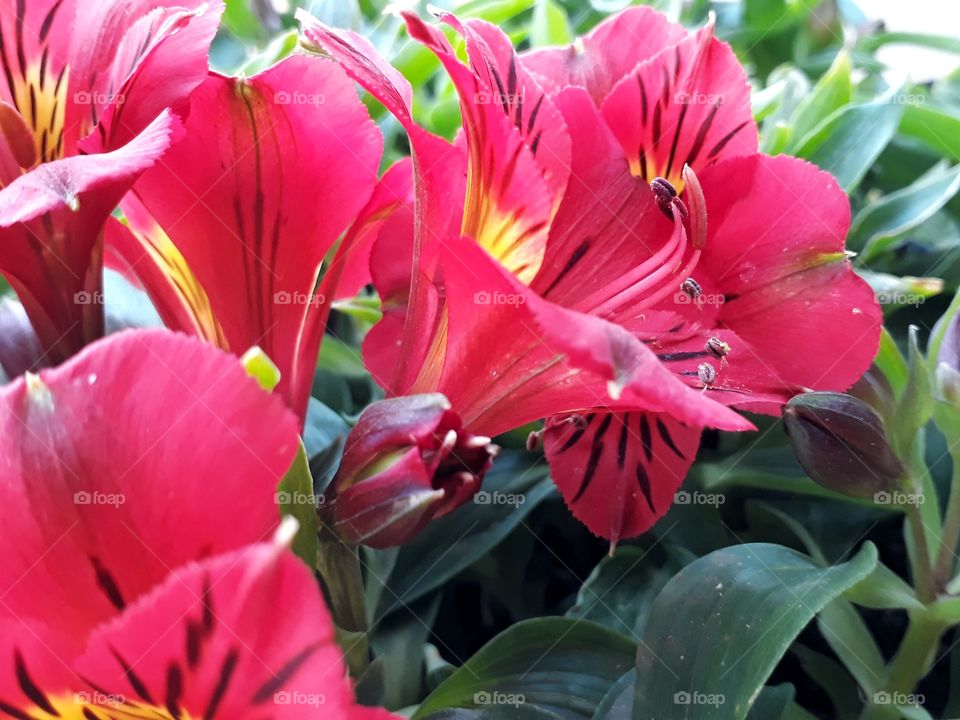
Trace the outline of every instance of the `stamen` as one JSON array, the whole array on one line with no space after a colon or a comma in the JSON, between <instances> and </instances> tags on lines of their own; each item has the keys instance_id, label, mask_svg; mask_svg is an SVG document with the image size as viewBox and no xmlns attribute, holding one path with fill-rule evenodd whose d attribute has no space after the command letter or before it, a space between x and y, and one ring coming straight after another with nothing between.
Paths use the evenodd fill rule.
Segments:
<instances>
[{"instance_id":1,"label":"stamen","mask_svg":"<svg viewBox=\"0 0 960 720\"><path fill-rule=\"evenodd\" d=\"M716 337L710 337L705 344L705 349L717 358L722 360L731 350L729 344Z\"/></svg>"},{"instance_id":2,"label":"stamen","mask_svg":"<svg viewBox=\"0 0 960 720\"><path fill-rule=\"evenodd\" d=\"M526 442L526 447L527 451L532 452L540 450L543 446L543 431L531 431L528 436Z\"/></svg>"},{"instance_id":3,"label":"stamen","mask_svg":"<svg viewBox=\"0 0 960 720\"><path fill-rule=\"evenodd\" d=\"M677 192L673 185L667 180L661 177L656 177L651 181L650 186L658 206L668 219L673 220L673 215L671 211L671 206L677 199Z\"/></svg>"},{"instance_id":4,"label":"stamen","mask_svg":"<svg viewBox=\"0 0 960 720\"><path fill-rule=\"evenodd\" d=\"M699 379L705 388L712 385L715 382L717 374L716 370L712 364L708 363L703 363L698 366L697 374Z\"/></svg>"},{"instance_id":5,"label":"stamen","mask_svg":"<svg viewBox=\"0 0 960 720\"><path fill-rule=\"evenodd\" d=\"M696 299L700 297L702 293L702 288L697 281L692 278L688 278L681 283L680 290L692 299Z\"/></svg>"}]
</instances>

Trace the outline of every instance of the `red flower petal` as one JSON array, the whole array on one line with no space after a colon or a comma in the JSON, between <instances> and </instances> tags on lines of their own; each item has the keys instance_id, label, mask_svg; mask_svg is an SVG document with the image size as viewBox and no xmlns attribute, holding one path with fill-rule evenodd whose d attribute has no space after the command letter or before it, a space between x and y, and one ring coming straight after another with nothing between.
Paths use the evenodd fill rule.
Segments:
<instances>
[{"instance_id":1,"label":"red flower petal","mask_svg":"<svg viewBox=\"0 0 960 720\"><path fill-rule=\"evenodd\" d=\"M633 7L615 15L602 22L575 44L565 48L549 48L532 51L521 55L523 64L530 70L549 82L549 90L557 90L570 85L587 89L598 107L617 82L636 68L638 64L652 57L663 49L679 42L687 35L682 26L669 22L663 14L646 7Z\"/></svg>"},{"instance_id":2,"label":"red flower petal","mask_svg":"<svg viewBox=\"0 0 960 720\"><path fill-rule=\"evenodd\" d=\"M262 718L341 718L345 720L385 720L396 717L381 709L356 706L330 619L312 573L300 560L278 545L258 544L175 569L159 586L126 609L117 619L95 630L83 657L75 658L58 646L57 638L41 625L5 619L0 621L0 711L12 717L52 717L207 718L211 720L258 720Z\"/></svg>"},{"instance_id":3,"label":"red flower petal","mask_svg":"<svg viewBox=\"0 0 960 720\"><path fill-rule=\"evenodd\" d=\"M4 597L4 612L25 618L38 617L79 643L90 628L108 618L161 581L174 566L259 540L273 529L279 518L273 495L298 443L295 420L278 398L264 393L234 359L199 341L164 331L135 331L116 335L93 345L64 365L12 383L0 392L0 454L6 462L0 496L5 528L18 538L16 551L8 553L0 565L0 584L10 589Z\"/></svg>"},{"instance_id":4,"label":"red flower petal","mask_svg":"<svg viewBox=\"0 0 960 720\"><path fill-rule=\"evenodd\" d=\"M750 106L750 88L745 72L731 49L713 36L711 26L673 47L664 50L621 80L604 101L602 111L609 125L620 141L630 161L633 172L648 181L658 176L666 178L679 189L682 185L681 171L686 163L697 170L722 157L753 153L757 151L757 133Z\"/></svg>"},{"instance_id":5,"label":"red flower petal","mask_svg":"<svg viewBox=\"0 0 960 720\"><path fill-rule=\"evenodd\" d=\"M207 76L209 48L219 25L224 6L222 0L123 0L119 2L100 0L79 7L85 18L75 20L67 104L65 149L72 154L76 139L83 151L89 153L112 149L126 143L167 107L182 115L187 109L187 97ZM96 132L83 139L97 125Z\"/></svg>"},{"instance_id":6,"label":"red flower petal","mask_svg":"<svg viewBox=\"0 0 960 720\"><path fill-rule=\"evenodd\" d=\"M281 547L260 544L179 569L157 589L93 636L86 654L76 663L80 675L108 693L122 695L137 703L162 708L177 718L177 709L194 717L229 720L253 720L264 717L297 719L306 718L353 717L355 703L332 624L312 573L303 563Z\"/></svg>"},{"instance_id":7,"label":"red flower petal","mask_svg":"<svg viewBox=\"0 0 960 720\"><path fill-rule=\"evenodd\" d=\"M560 117L533 77L519 65L509 40L497 28L481 23L462 24L453 16L444 12L440 18L460 31L467 41L469 68L461 63L441 31L422 22L415 14L404 13L409 33L435 53L447 71L459 95L468 155L468 173L462 234L473 238L526 283L531 280L541 265L549 222L568 178L569 140Z\"/></svg>"},{"instance_id":8,"label":"red flower petal","mask_svg":"<svg viewBox=\"0 0 960 720\"><path fill-rule=\"evenodd\" d=\"M759 155L723 161L705 170L700 177L708 207L708 240L698 269L726 298L717 321L747 342L761 362L772 368L784 383L822 390L843 390L856 381L873 359L879 342L882 315L870 287L854 273L844 255L844 240L850 221L849 201L832 176L799 159Z\"/></svg>"},{"instance_id":9,"label":"red flower petal","mask_svg":"<svg viewBox=\"0 0 960 720\"><path fill-rule=\"evenodd\" d=\"M350 82L337 65L321 58L294 56L253 78L239 80L212 75L193 93L185 138L171 149L161 165L141 179L134 191L172 240L204 290L230 349L239 353L259 344L282 371L279 391L303 418L320 338L312 337L309 347L302 339L308 315L327 313L330 299L313 295L320 264L333 243L365 204L376 182L382 139Z\"/></svg>"},{"instance_id":10,"label":"red flower petal","mask_svg":"<svg viewBox=\"0 0 960 720\"><path fill-rule=\"evenodd\" d=\"M372 248L386 224L397 214L403 214L412 228L413 188L412 161L407 157L396 161L384 174L378 183L370 199L348 231L338 251L332 267L323 281L324 287L333 287L335 298L352 298L366 285L372 282L370 264ZM339 282L331 283L327 279L335 274Z\"/></svg>"},{"instance_id":11,"label":"red flower petal","mask_svg":"<svg viewBox=\"0 0 960 720\"><path fill-rule=\"evenodd\" d=\"M650 349L618 325L550 303L529 290L474 243L464 240L445 254L443 269L447 301L447 324L437 336L435 351L443 357L441 378L435 376L441 364L432 358L414 391L443 391L471 431L492 436L545 416L595 408L665 411L694 424L740 429L753 427L746 421L685 384L663 366Z\"/></svg>"},{"instance_id":12,"label":"red flower petal","mask_svg":"<svg viewBox=\"0 0 960 720\"><path fill-rule=\"evenodd\" d=\"M103 333L100 236L104 223L120 199L143 171L153 165L170 144L172 135L179 131L179 122L166 111L134 140L119 149L109 153L72 157L43 164L0 190L0 268L18 294L50 359L55 362L63 360Z\"/></svg>"},{"instance_id":13,"label":"red flower petal","mask_svg":"<svg viewBox=\"0 0 960 720\"><path fill-rule=\"evenodd\" d=\"M675 495L696 455L701 431L699 427L688 427L666 414L642 413L596 414L548 418L543 435L544 447L553 478L572 513L594 533L616 544L620 540L636 536L648 530L673 504Z\"/></svg>"},{"instance_id":14,"label":"red flower petal","mask_svg":"<svg viewBox=\"0 0 960 720\"><path fill-rule=\"evenodd\" d=\"M675 228L657 207L647 183L632 175L621 148L585 91L580 88L567 88L553 98L562 113L572 141L571 177L560 207L552 223L542 266L531 287L541 295L561 305L585 311L594 309L588 302L593 294L606 288L648 259L666 242Z\"/></svg>"}]
</instances>

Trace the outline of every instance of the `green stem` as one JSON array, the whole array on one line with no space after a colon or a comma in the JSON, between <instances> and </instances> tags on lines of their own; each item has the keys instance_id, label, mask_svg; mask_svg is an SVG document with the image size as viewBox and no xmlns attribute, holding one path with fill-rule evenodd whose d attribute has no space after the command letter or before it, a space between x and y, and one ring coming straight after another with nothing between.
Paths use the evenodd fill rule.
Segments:
<instances>
[{"instance_id":1,"label":"green stem","mask_svg":"<svg viewBox=\"0 0 960 720\"><path fill-rule=\"evenodd\" d=\"M357 548L332 537L321 537L317 560L317 569L320 575L324 592L337 632L337 638L342 647L351 675L357 678L369 664L369 650L363 581Z\"/></svg>"},{"instance_id":2,"label":"green stem","mask_svg":"<svg viewBox=\"0 0 960 720\"><path fill-rule=\"evenodd\" d=\"M956 558L955 552L960 538L960 458L952 454L953 473L950 492L941 537L941 543L937 554L935 579L939 587L943 588L952 577Z\"/></svg>"},{"instance_id":3,"label":"green stem","mask_svg":"<svg viewBox=\"0 0 960 720\"><path fill-rule=\"evenodd\" d=\"M923 523L917 504L911 504L904 507L906 519L914 540L914 560L912 569L914 583L919 598L925 605L934 601L936 593L932 569L931 557L929 552Z\"/></svg>"},{"instance_id":4,"label":"green stem","mask_svg":"<svg viewBox=\"0 0 960 720\"><path fill-rule=\"evenodd\" d=\"M949 624L934 616L927 610L911 612L908 629L894 658L888 667L886 680L881 688L870 698L860 720L898 720L901 716L894 704L898 699L903 702L906 696L913 694L920 681L930 669L941 639Z\"/></svg>"}]
</instances>

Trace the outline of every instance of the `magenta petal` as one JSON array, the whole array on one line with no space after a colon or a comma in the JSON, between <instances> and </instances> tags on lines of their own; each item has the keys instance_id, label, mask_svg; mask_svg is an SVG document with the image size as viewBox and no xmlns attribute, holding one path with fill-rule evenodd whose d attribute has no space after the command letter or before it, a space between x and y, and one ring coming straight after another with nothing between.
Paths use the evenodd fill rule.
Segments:
<instances>
[{"instance_id":1,"label":"magenta petal","mask_svg":"<svg viewBox=\"0 0 960 720\"><path fill-rule=\"evenodd\" d=\"M100 34L91 40L82 31L74 36L75 53L80 56L71 70L69 103L66 118L66 129L90 129L89 121L95 118L99 127L85 139L71 132L66 141L67 152L72 152L74 138L80 138L79 148L86 152L100 152L126 143L166 108L185 115L188 95L206 78L210 45L217 30L224 7L222 0L122 0L118 2L102 2L94 12L101 11L103 15L76 26L98 27ZM103 67L105 56L110 58L109 67Z\"/></svg>"},{"instance_id":2,"label":"magenta petal","mask_svg":"<svg viewBox=\"0 0 960 720\"><path fill-rule=\"evenodd\" d=\"M673 504L675 495L696 455L701 431L699 427L687 427L668 414L642 413L595 414L548 418L543 435L544 445L552 476L572 513L594 533L616 544L620 540L637 536L649 529Z\"/></svg>"},{"instance_id":3,"label":"magenta petal","mask_svg":"<svg viewBox=\"0 0 960 720\"><path fill-rule=\"evenodd\" d=\"M652 351L623 328L596 317L568 310L540 298L516 280L474 243L462 239L445 257L443 268L448 307L448 325L444 336L445 360L440 380L422 376L420 392L432 385L446 395L470 429L491 436L541 417L594 408L668 412L690 423L744 430L753 427L741 417L685 384L663 366Z\"/></svg>"},{"instance_id":4,"label":"magenta petal","mask_svg":"<svg viewBox=\"0 0 960 720\"><path fill-rule=\"evenodd\" d=\"M724 157L753 153L757 151L757 133L750 106L750 87L745 72L730 47L713 36L712 26L649 59L620 81L603 102L602 111L607 122L620 141L635 173L648 181L660 175L679 186L684 165L690 165L698 172L708 164Z\"/></svg>"},{"instance_id":5,"label":"magenta petal","mask_svg":"<svg viewBox=\"0 0 960 720\"><path fill-rule=\"evenodd\" d=\"M771 368L783 384L823 390L843 390L855 382L872 361L878 346L882 317L871 288L854 273L844 254L844 242L850 219L849 201L832 176L797 158L757 156L728 159L705 170L700 177L708 207L708 238L699 269L726 298L717 321L745 340L760 361ZM840 353L824 352L824 348L844 348Z\"/></svg>"},{"instance_id":6,"label":"magenta petal","mask_svg":"<svg viewBox=\"0 0 960 720\"><path fill-rule=\"evenodd\" d=\"M300 416L304 417L321 335L304 333L310 314L325 317L332 299L315 294L315 285L326 253L366 203L376 183L383 139L344 72L328 59L296 55L253 77L240 80L212 74L193 94L184 139L171 148L161 165L143 176L134 191L182 255L204 291L230 350L240 354L258 344L281 370L280 392Z\"/></svg>"},{"instance_id":7,"label":"magenta petal","mask_svg":"<svg viewBox=\"0 0 960 720\"><path fill-rule=\"evenodd\" d=\"M78 674L106 693L123 696L136 703L163 708L172 715L227 720L353 718L357 709L332 624L311 570L284 548L274 545L258 544L174 570L163 584L93 635L86 654L77 663Z\"/></svg>"},{"instance_id":8,"label":"magenta petal","mask_svg":"<svg viewBox=\"0 0 960 720\"><path fill-rule=\"evenodd\" d=\"M4 611L25 618L38 617L79 642L89 628L108 618L161 581L174 566L262 539L279 521L273 494L297 447L296 421L278 397L264 393L233 358L199 341L166 331L129 331L95 343L66 364L11 383L0 394L0 432L5 481L0 487L0 502L8 531L18 537L17 548L0 563L0 584L10 589L4 597ZM196 432L203 427L202 448Z\"/></svg>"},{"instance_id":9,"label":"magenta petal","mask_svg":"<svg viewBox=\"0 0 960 720\"><path fill-rule=\"evenodd\" d=\"M578 44L563 48L549 48L531 51L520 56L525 66L549 83L549 89L557 90L570 85L584 88L589 92L595 103L599 106L615 84L641 62L650 58L665 48L676 44L687 34L682 26L669 22L663 14L646 7L633 7L606 19L580 40Z\"/></svg>"},{"instance_id":10,"label":"magenta petal","mask_svg":"<svg viewBox=\"0 0 960 720\"><path fill-rule=\"evenodd\" d=\"M58 363L103 334L101 277L103 225L120 199L142 172L153 165L180 130L179 122L166 111L130 143L110 153L71 157L41 165L0 190L0 269L17 292L51 361Z\"/></svg>"}]
</instances>

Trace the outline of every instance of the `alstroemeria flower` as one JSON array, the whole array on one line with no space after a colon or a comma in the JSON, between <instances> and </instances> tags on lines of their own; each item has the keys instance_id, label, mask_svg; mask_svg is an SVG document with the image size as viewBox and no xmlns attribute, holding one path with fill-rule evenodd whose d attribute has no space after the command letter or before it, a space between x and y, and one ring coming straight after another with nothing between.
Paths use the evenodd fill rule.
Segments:
<instances>
[{"instance_id":1,"label":"alstroemeria flower","mask_svg":"<svg viewBox=\"0 0 960 720\"><path fill-rule=\"evenodd\" d=\"M1 0L0 5L0 56L5 78L0 84L0 271L17 292L31 320L48 362L58 363L103 334L102 279L102 235L104 222L139 175L162 155L181 126L176 116L188 95L207 73L207 54L223 8L221 0L161 0L152 3L141 0Z\"/></svg>"},{"instance_id":2,"label":"alstroemeria flower","mask_svg":"<svg viewBox=\"0 0 960 720\"><path fill-rule=\"evenodd\" d=\"M364 410L346 440L342 462L322 509L322 516L336 534L345 541L377 547L400 545L410 540L432 520L448 514L475 495L498 450L487 437L477 436L462 427L461 419L451 410L450 402L439 393L390 398L373 403Z\"/></svg>"},{"instance_id":3,"label":"alstroemeria flower","mask_svg":"<svg viewBox=\"0 0 960 720\"><path fill-rule=\"evenodd\" d=\"M0 460L4 481L0 486L0 520L11 538L0 562L0 714L15 718L138 718L250 720L265 718L378 718L387 713L356 707L330 621L312 572L281 543L270 541L280 524L274 489L292 460L298 440L296 419L278 397L262 391L235 359L197 340L164 331L128 331L94 344L62 366L17 380L0 391Z\"/></svg>"},{"instance_id":4,"label":"alstroemeria flower","mask_svg":"<svg viewBox=\"0 0 960 720\"><path fill-rule=\"evenodd\" d=\"M305 416L319 346L339 275L348 249L370 243L363 238L379 222L382 210L409 194L410 170L406 163L385 177L374 196L383 139L342 69L330 60L300 55L289 58L251 78L231 78L212 73L192 95L184 137L169 150L162 163L143 175L123 205L129 225L112 224L107 238L110 248L148 291L167 326L196 334L224 349L239 353L257 344L282 371L278 391L301 417ZM340 254L318 288L322 261L341 234L354 220L358 221L343 242Z\"/></svg>"},{"instance_id":5,"label":"alstroemeria flower","mask_svg":"<svg viewBox=\"0 0 960 720\"><path fill-rule=\"evenodd\" d=\"M538 418L548 418L543 438L555 480L574 514L594 532L613 541L641 533L666 511L697 450L701 428L746 429L751 425L727 406L774 413L799 388L844 389L858 377L875 354L881 318L869 287L853 274L842 248L850 217L848 200L830 176L799 160L759 156L747 80L732 51L706 28L692 36L648 9L636 7L607 21L572 47L517 56L505 35L487 23L439 15L465 38L469 64L460 63L443 34L406 14L410 34L436 52L457 88L464 117L464 135L447 155L460 158L467 178L461 224L452 231L435 206L417 210L413 236L382 238L415 251L406 296L392 272L372 267L374 280L386 273L392 305L405 303L405 315L390 311L364 346L372 370L392 394L442 391L472 431L492 436ZM424 131L411 128L406 82L357 36L305 19L305 37L335 57L406 125L415 157ZM430 196L436 180L420 172L417 200Z\"/></svg>"}]
</instances>

